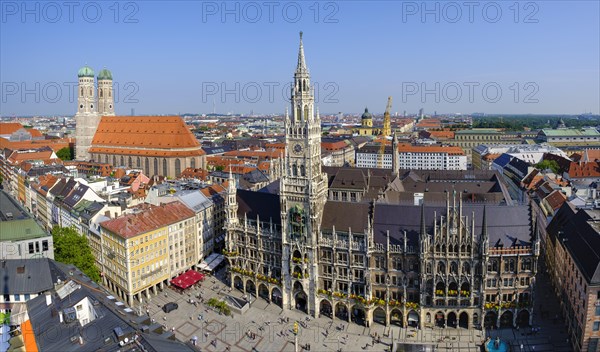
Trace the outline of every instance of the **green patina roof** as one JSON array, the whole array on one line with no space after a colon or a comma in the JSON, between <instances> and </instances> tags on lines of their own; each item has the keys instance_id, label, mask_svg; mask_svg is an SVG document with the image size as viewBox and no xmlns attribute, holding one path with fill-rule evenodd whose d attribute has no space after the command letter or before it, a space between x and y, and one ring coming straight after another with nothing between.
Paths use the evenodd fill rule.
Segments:
<instances>
[{"instance_id":1,"label":"green patina roof","mask_svg":"<svg viewBox=\"0 0 600 352\"><path fill-rule=\"evenodd\" d=\"M4 221L0 222L0 240L5 241L16 241L25 240L43 237L50 235L45 231L37 224L35 220L31 219L25 219L23 220L18 220Z\"/></svg>"},{"instance_id":2,"label":"green patina roof","mask_svg":"<svg viewBox=\"0 0 600 352\"><path fill-rule=\"evenodd\" d=\"M474 129L460 130L455 132L455 136L457 134L498 134L501 133L496 130L497 129L487 128L482 128L480 129Z\"/></svg>"},{"instance_id":3,"label":"green patina roof","mask_svg":"<svg viewBox=\"0 0 600 352\"><path fill-rule=\"evenodd\" d=\"M105 68L99 72L97 79L98 77L98 80L113 80L112 75L111 71L110 71Z\"/></svg>"},{"instance_id":4,"label":"green patina roof","mask_svg":"<svg viewBox=\"0 0 600 352\"><path fill-rule=\"evenodd\" d=\"M596 137L600 136L600 132L593 128L587 128L585 129L543 129L542 132L547 136L583 136Z\"/></svg>"},{"instance_id":5,"label":"green patina roof","mask_svg":"<svg viewBox=\"0 0 600 352\"><path fill-rule=\"evenodd\" d=\"M87 66L82 67L78 72L78 77L94 77L94 72L92 68L86 65Z\"/></svg>"},{"instance_id":6,"label":"green patina roof","mask_svg":"<svg viewBox=\"0 0 600 352\"><path fill-rule=\"evenodd\" d=\"M368 108L365 108L365 110L361 117L363 119L371 119L373 114L369 113Z\"/></svg>"}]
</instances>

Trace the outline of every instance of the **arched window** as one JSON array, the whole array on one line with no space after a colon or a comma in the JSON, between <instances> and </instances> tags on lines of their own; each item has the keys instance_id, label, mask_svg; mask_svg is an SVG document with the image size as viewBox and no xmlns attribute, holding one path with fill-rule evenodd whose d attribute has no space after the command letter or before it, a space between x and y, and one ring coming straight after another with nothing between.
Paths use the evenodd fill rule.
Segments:
<instances>
[{"instance_id":1,"label":"arched window","mask_svg":"<svg viewBox=\"0 0 600 352\"><path fill-rule=\"evenodd\" d=\"M91 87L89 90L89 95L92 96L93 96L93 90Z\"/></svg>"},{"instance_id":2,"label":"arched window","mask_svg":"<svg viewBox=\"0 0 600 352\"><path fill-rule=\"evenodd\" d=\"M292 165L292 174L293 176L297 176L297 165L293 164L295 165Z\"/></svg>"},{"instance_id":3,"label":"arched window","mask_svg":"<svg viewBox=\"0 0 600 352\"><path fill-rule=\"evenodd\" d=\"M300 167L301 176L305 176L305 167L306 166L302 165Z\"/></svg>"},{"instance_id":4,"label":"arched window","mask_svg":"<svg viewBox=\"0 0 600 352\"><path fill-rule=\"evenodd\" d=\"M80 92L80 96L83 97L84 95L84 89L85 88L81 87Z\"/></svg>"},{"instance_id":5,"label":"arched window","mask_svg":"<svg viewBox=\"0 0 600 352\"><path fill-rule=\"evenodd\" d=\"M154 158L154 175L159 175L159 171L158 160L157 158Z\"/></svg>"},{"instance_id":6,"label":"arched window","mask_svg":"<svg viewBox=\"0 0 600 352\"><path fill-rule=\"evenodd\" d=\"M181 162L179 158L178 157L175 161L175 177L178 177L181 173Z\"/></svg>"},{"instance_id":7,"label":"arched window","mask_svg":"<svg viewBox=\"0 0 600 352\"><path fill-rule=\"evenodd\" d=\"M108 93L109 99L112 95L112 89L109 88Z\"/></svg>"},{"instance_id":8,"label":"arched window","mask_svg":"<svg viewBox=\"0 0 600 352\"><path fill-rule=\"evenodd\" d=\"M456 262L452 262L450 268L450 272L453 274L458 274L458 266Z\"/></svg>"},{"instance_id":9,"label":"arched window","mask_svg":"<svg viewBox=\"0 0 600 352\"><path fill-rule=\"evenodd\" d=\"M437 272L440 274L445 274L445 265L442 261L438 262L437 268Z\"/></svg>"},{"instance_id":10,"label":"arched window","mask_svg":"<svg viewBox=\"0 0 600 352\"><path fill-rule=\"evenodd\" d=\"M145 172L146 176L150 176L150 162L149 158L145 158Z\"/></svg>"},{"instance_id":11,"label":"arched window","mask_svg":"<svg viewBox=\"0 0 600 352\"><path fill-rule=\"evenodd\" d=\"M470 267L469 263L465 263L467 262L463 263L462 272L464 274L469 274L470 272Z\"/></svg>"},{"instance_id":12,"label":"arched window","mask_svg":"<svg viewBox=\"0 0 600 352\"><path fill-rule=\"evenodd\" d=\"M105 163L109 163L108 159L108 155L106 153L104 156L104 161Z\"/></svg>"},{"instance_id":13,"label":"arched window","mask_svg":"<svg viewBox=\"0 0 600 352\"><path fill-rule=\"evenodd\" d=\"M302 84L303 86L302 91L306 91L307 90L306 81L307 80L303 80L303 84Z\"/></svg>"},{"instance_id":14,"label":"arched window","mask_svg":"<svg viewBox=\"0 0 600 352\"><path fill-rule=\"evenodd\" d=\"M137 159L136 164L139 169L141 166L141 159L138 155Z\"/></svg>"},{"instance_id":15,"label":"arched window","mask_svg":"<svg viewBox=\"0 0 600 352\"><path fill-rule=\"evenodd\" d=\"M426 268L427 272L427 274L431 274L432 272L432 267L431 263L428 263Z\"/></svg>"},{"instance_id":16,"label":"arched window","mask_svg":"<svg viewBox=\"0 0 600 352\"><path fill-rule=\"evenodd\" d=\"M521 263L521 270L524 271L530 271L531 269L531 259L526 258L528 259L523 259Z\"/></svg>"},{"instance_id":17,"label":"arched window","mask_svg":"<svg viewBox=\"0 0 600 352\"><path fill-rule=\"evenodd\" d=\"M168 174L168 170L167 159L165 159L167 158L163 159L163 176L167 176Z\"/></svg>"},{"instance_id":18,"label":"arched window","mask_svg":"<svg viewBox=\"0 0 600 352\"><path fill-rule=\"evenodd\" d=\"M102 97L103 97L103 89L100 89L99 92L99 96Z\"/></svg>"},{"instance_id":19,"label":"arched window","mask_svg":"<svg viewBox=\"0 0 600 352\"><path fill-rule=\"evenodd\" d=\"M299 104L297 108L297 113L295 117L296 120L299 120L301 118L302 114L301 106Z\"/></svg>"},{"instance_id":20,"label":"arched window","mask_svg":"<svg viewBox=\"0 0 600 352\"><path fill-rule=\"evenodd\" d=\"M125 165L124 156L121 155L120 158L120 162L119 166L123 166Z\"/></svg>"},{"instance_id":21,"label":"arched window","mask_svg":"<svg viewBox=\"0 0 600 352\"><path fill-rule=\"evenodd\" d=\"M196 160L195 158L191 158L190 163L191 168L195 169L196 167Z\"/></svg>"},{"instance_id":22,"label":"arched window","mask_svg":"<svg viewBox=\"0 0 600 352\"><path fill-rule=\"evenodd\" d=\"M131 168L133 166L132 161L132 159L130 155L128 158L128 162L127 166Z\"/></svg>"},{"instance_id":23,"label":"arched window","mask_svg":"<svg viewBox=\"0 0 600 352\"><path fill-rule=\"evenodd\" d=\"M309 116L309 109L307 104L304 108L304 119L307 120L308 120Z\"/></svg>"},{"instance_id":24,"label":"arched window","mask_svg":"<svg viewBox=\"0 0 600 352\"><path fill-rule=\"evenodd\" d=\"M116 155L113 155L113 166L116 166L114 167L118 166L117 163L117 159Z\"/></svg>"}]
</instances>

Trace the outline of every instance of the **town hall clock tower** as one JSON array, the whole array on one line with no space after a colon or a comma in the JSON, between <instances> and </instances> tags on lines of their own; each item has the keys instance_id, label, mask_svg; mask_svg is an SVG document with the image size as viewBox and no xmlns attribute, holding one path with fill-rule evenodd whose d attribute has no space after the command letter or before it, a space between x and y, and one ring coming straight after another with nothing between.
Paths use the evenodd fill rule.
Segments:
<instances>
[{"instance_id":1,"label":"town hall clock tower","mask_svg":"<svg viewBox=\"0 0 600 352\"><path fill-rule=\"evenodd\" d=\"M310 81L310 75L305 61L302 37L301 31L297 66L291 91L291 117L286 108L285 125L285 143L286 147L284 169L280 187L282 233L282 264L283 304L289 308L296 308L318 317L318 307L316 301L318 278L317 251L321 220L327 195L327 177L321 170L321 128L318 110L315 115L314 91Z\"/></svg>"}]
</instances>

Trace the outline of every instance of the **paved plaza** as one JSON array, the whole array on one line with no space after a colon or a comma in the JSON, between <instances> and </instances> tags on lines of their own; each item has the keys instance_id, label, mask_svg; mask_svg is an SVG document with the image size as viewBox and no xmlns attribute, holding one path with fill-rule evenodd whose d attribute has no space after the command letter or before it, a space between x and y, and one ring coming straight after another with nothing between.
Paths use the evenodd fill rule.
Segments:
<instances>
[{"instance_id":1,"label":"paved plaza","mask_svg":"<svg viewBox=\"0 0 600 352\"><path fill-rule=\"evenodd\" d=\"M172 331L179 340L190 341L196 336L198 351L294 351L293 325L295 321L301 322L298 337L298 351L310 346L310 351L386 351L390 349L392 339L408 343L433 343L438 350L455 351L481 351L481 345L487 336L494 338L498 336L509 343L512 351L519 352L522 343L524 351L570 351L566 343L566 336L563 323L547 316L541 317L540 310L534 318L535 327L540 327L540 333L533 335L530 330L503 329L484 331L449 328L429 328L422 330L392 326L387 327L377 323L368 328L354 323L326 317L312 318L299 311L285 311L278 306L260 298L256 299L251 296L251 307L243 314L236 314L225 316L197 301L199 293L205 301L213 297L221 299L227 294L241 299L245 295L236 289L230 290L228 286L213 276L208 276L200 287L190 288L182 294L168 288L158 295L151 297L150 302L144 302L142 307L133 307L143 312L148 308L150 317L140 317L140 322L159 332L161 328L167 334ZM556 301L547 284L542 283L538 289L540 302L544 312L556 311ZM167 302L177 302L180 308L169 313L164 313L161 308ZM195 304L189 303L190 299L194 300Z\"/></svg>"}]
</instances>

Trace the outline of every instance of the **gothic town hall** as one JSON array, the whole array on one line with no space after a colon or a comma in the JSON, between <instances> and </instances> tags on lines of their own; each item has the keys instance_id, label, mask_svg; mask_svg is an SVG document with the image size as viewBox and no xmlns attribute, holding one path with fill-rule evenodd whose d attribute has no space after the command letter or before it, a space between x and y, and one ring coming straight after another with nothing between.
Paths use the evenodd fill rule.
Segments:
<instances>
[{"instance_id":1,"label":"gothic town hall","mask_svg":"<svg viewBox=\"0 0 600 352\"><path fill-rule=\"evenodd\" d=\"M285 115L286 147L281 179L258 191L238 190L233 175L228 180L226 202L226 248L224 253L228 259L231 285L258 299L265 299L290 310L297 309L313 316L325 315L368 326L375 323L425 327L442 326L473 328L496 326L512 327L532 323L535 277L539 252L536 219L529 205L512 200L504 182L496 171L445 171L399 170L395 161L391 169L334 168L321 166L321 122L305 57L301 33L299 52L291 93L291 111ZM393 137L394 160L397 161L397 140Z\"/></svg>"}]
</instances>

